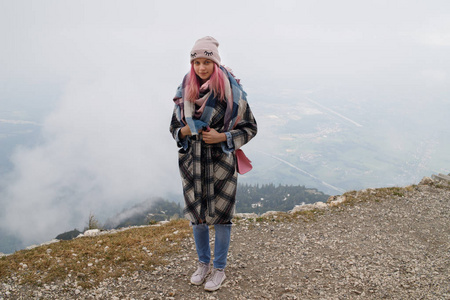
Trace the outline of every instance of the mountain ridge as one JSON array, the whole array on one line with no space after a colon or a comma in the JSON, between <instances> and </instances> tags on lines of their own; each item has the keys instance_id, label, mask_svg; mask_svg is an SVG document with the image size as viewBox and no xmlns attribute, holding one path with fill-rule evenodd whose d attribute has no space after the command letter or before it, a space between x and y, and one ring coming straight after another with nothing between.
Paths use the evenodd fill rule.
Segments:
<instances>
[{"instance_id":1,"label":"mountain ridge","mask_svg":"<svg viewBox=\"0 0 450 300\"><path fill-rule=\"evenodd\" d=\"M349 192L329 199L326 209L316 209L293 213L268 213L265 217L236 219L227 272L228 279L222 289L212 294L216 299L269 298L294 299L298 297L312 299L327 299L343 297L370 299L388 298L392 299L415 298L442 299L448 296L448 251L450 247L448 222L450 193L449 183L437 178L425 178L417 185L393 188L370 189ZM33 273L34 267L26 258L25 251L0 259L1 270L16 268L12 274L1 274L1 296L13 298L30 296L62 299L98 297L103 298L162 298L183 299L187 297L206 297L202 288L189 285L188 278L195 268L195 250L189 228L186 223L178 221L176 230L168 226L161 226L161 242L167 242L167 249L173 249L165 254L152 251L146 236L138 235L142 240L137 253L153 258L158 257L163 260L147 270L139 266L132 267L133 262L140 262L141 257L128 260L119 259L111 266L113 275L103 279L99 276L105 255L101 249L113 250L104 245L110 235L79 239L75 242L83 242L79 252L71 252L80 263L66 266L67 270L57 278L45 281L45 274L58 265L58 244L71 245L64 242L31 250L42 259L51 255L47 271L40 269L39 281L23 283L27 274ZM99 254L98 261L82 255L90 246ZM86 266L84 271L69 272L78 265ZM130 235L141 229L123 231ZM135 252L131 247L127 252Z\"/></svg>"}]
</instances>

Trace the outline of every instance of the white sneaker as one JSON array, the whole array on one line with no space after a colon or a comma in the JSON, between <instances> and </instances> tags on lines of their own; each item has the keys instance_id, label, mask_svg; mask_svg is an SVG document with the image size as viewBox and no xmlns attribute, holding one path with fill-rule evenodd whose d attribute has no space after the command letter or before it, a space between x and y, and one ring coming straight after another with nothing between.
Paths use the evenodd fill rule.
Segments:
<instances>
[{"instance_id":1,"label":"white sneaker","mask_svg":"<svg viewBox=\"0 0 450 300\"><path fill-rule=\"evenodd\" d=\"M204 288L207 291L214 291L218 290L221 286L226 277L223 269L213 269L213 270L208 278Z\"/></svg>"},{"instance_id":2,"label":"white sneaker","mask_svg":"<svg viewBox=\"0 0 450 300\"><path fill-rule=\"evenodd\" d=\"M210 266L211 265L200 262L199 261L198 267L196 271L191 277L191 278L190 282L194 285L202 285L205 280L210 270Z\"/></svg>"}]
</instances>

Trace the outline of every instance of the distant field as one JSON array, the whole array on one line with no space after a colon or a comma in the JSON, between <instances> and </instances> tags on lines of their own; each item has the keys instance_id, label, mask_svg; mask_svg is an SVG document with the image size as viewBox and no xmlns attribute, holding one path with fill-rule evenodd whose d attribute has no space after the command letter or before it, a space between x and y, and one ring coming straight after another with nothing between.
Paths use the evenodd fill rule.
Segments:
<instances>
[{"instance_id":1,"label":"distant field","mask_svg":"<svg viewBox=\"0 0 450 300\"><path fill-rule=\"evenodd\" d=\"M311 103L299 100L282 102L272 109L270 115L262 114L258 124L264 123L261 131L264 136L254 145L249 146L252 159L255 165L254 172L241 179L248 183L267 182L294 184L304 184L334 195L338 191L323 184L324 182L340 189L349 190L396 185L400 186L418 182L424 176L428 176L436 172L448 173L450 166L450 157L444 153L450 152L450 147L449 130L427 123L423 125L417 117L418 111L406 111L400 104L377 108L376 103L366 103L360 107L349 105L331 107L346 116L352 116L361 127L338 116L331 113L322 113L314 110ZM270 108L263 103L259 110L265 111Z\"/></svg>"}]
</instances>

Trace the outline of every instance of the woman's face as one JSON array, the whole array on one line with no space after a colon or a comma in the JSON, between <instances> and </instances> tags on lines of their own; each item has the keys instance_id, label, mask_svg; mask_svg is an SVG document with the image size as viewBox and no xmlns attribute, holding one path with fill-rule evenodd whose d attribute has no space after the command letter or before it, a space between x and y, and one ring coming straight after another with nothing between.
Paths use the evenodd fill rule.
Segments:
<instances>
[{"instance_id":1,"label":"woman's face","mask_svg":"<svg viewBox=\"0 0 450 300\"><path fill-rule=\"evenodd\" d=\"M211 76L214 70L214 66L215 64L212 60L205 58L198 58L193 61L193 64L194 70L197 76L201 79L203 85Z\"/></svg>"}]
</instances>

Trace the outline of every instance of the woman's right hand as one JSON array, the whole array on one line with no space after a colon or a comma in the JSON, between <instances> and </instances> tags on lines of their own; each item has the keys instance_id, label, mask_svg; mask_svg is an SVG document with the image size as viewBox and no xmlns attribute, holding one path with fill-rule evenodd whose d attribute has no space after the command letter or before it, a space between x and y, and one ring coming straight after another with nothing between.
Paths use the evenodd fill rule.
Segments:
<instances>
[{"instance_id":1,"label":"woman's right hand","mask_svg":"<svg viewBox=\"0 0 450 300\"><path fill-rule=\"evenodd\" d=\"M179 137L180 139L184 139L187 136L191 136L192 134L190 129L189 126L185 126L181 128L179 132Z\"/></svg>"}]
</instances>

